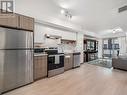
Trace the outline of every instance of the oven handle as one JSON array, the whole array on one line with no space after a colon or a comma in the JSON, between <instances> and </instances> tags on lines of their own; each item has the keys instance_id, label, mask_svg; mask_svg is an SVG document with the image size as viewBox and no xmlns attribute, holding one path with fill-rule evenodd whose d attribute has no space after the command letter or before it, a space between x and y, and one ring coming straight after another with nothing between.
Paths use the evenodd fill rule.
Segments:
<instances>
[{"instance_id":1,"label":"oven handle","mask_svg":"<svg viewBox=\"0 0 127 95\"><path fill-rule=\"evenodd\" d=\"M47 57L55 57L57 55L50 55ZM59 56L64 56L64 54L59 54Z\"/></svg>"}]
</instances>

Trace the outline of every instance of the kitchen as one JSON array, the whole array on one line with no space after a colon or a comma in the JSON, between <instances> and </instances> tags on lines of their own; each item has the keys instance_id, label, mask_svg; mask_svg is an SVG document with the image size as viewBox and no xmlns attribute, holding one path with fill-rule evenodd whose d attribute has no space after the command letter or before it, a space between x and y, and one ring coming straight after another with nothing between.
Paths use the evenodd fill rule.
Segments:
<instances>
[{"instance_id":1,"label":"kitchen","mask_svg":"<svg viewBox=\"0 0 127 95\"><path fill-rule=\"evenodd\" d=\"M78 35L76 31L74 34L74 32L67 30L65 32L65 28L62 27L51 23L42 24L45 22L39 22L39 21L35 23L35 29L36 31L37 29L37 33L35 30L35 47L37 49L41 48L41 50L47 52L45 53L49 53L47 54L51 56L54 55L55 57L56 58L54 59L53 57L53 62L54 61L58 61L56 60L55 59L56 59L57 54L58 55L62 57L63 54L64 56L66 58L61 60L62 64L64 63L60 69L56 69L55 72L57 73L55 74L64 72L64 67L63 69L64 65L66 67L65 70L72 69L74 67L75 67L73 63L74 63L74 57L73 57L76 53L83 52L75 49L77 49L77 39L78 41L77 37ZM79 60L78 64L81 63L81 58L78 58ZM52 58L48 58L48 59L52 59ZM72 35L71 37L69 36ZM56 68L58 67L53 67ZM69 65L70 63L70 67ZM60 27L62 28L59 28ZM66 62L68 63L65 63ZM50 72L49 73L50 75Z\"/></svg>"},{"instance_id":2,"label":"kitchen","mask_svg":"<svg viewBox=\"0 0 127 95\"><path fill-rule=\"evenodd\" d=\"M123 6L124 10L121 10L121 6L127 3L126 0L119 1L111 0L112 1L103 0L98 2L98 0L93 1L89 0L24 0L0 0L0 53L0 95L65 95L98 95L99 92L106 95L117 95L125 92L125 95L127 90L122 88L126 88L125 82L127 78L126 71L118 70L115 69L122 68L126 69L126 60L119 58L113 60L114 67L114 70L112 64L112 58L117 55L127 53L127 43L126 20L126 16L125 12L120 12L127 10L127 6ZM105 53L113 54L110 59L104 56ZM111 62L110 67L107 67L108 60ZM110 52L106 52L109 48ZM115 52L119 50L119 53ZM120 59L120 62L116 61ZM110 42L110 46L108 45Z\"/></svg>"},{"instance_id":3,"label":"kitchen","mask_svg":"<svg viewBox=\"0 0 127 95\"><path fill-rule=\"evenodd\" d=\"M0 49L1 61L0 68L1 72L0 77L0 93L4 93L15 89L32 83L38 80L48 77L52 77L57 75L63 73L68 70L74 69L80 66L83 62L81 54L84 51L80 49L80 47L82 48L83 41L78 37L83 36L78 33L79 32L74 32L69 28L64 27L54 24L50 23L46 23L37 20L32 17L30 17L25 15L14 13L10 13L12 14L1 14L5 17L4 18L0 17L0 32L1 38L0 36L1 42Z\"/></svg>"}]
</instances>

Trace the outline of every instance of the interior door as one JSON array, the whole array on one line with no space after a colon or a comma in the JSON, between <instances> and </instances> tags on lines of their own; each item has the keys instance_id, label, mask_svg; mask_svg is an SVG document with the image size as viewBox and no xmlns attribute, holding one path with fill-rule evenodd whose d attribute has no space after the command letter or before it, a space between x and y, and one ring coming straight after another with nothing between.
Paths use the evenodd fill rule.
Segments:
<instances>
[{"instance_id":1,"label":"interior door","mask_svg":"<svg viewBox=\"0 0 127 95\"><path fill-rule=\"evenodd\" d=\"M33 80L33 66L32 51L30 50L0 50L0 55L4 55L3 59L4 57L4 59L3 63L1 61L0 63L5 64L4 65L4 69L3 67L4 72L3 77L3 88L2 86L3 92L8 91L13 89L27 84L28 83L32 82Z\"/></svg>"}]
</instances>

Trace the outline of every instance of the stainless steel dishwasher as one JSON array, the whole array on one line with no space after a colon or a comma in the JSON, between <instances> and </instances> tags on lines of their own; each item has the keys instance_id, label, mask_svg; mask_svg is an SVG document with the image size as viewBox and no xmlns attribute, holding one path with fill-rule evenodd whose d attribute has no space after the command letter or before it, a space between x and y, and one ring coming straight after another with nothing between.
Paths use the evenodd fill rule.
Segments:
<instances>
[{"instance_id":1,"label":"stainless steel dishwasher","mask_svg":"<svg viewBox=\"0 0 127 95\"><path fill-rule=\"evenodd\" d=\"M81 53L79 52L75 52L77 53L73 53L73 55L74 63L73 68L80 67L80 63L81 65L80 61L80 57Z\"/></svg>"}]
</instances>

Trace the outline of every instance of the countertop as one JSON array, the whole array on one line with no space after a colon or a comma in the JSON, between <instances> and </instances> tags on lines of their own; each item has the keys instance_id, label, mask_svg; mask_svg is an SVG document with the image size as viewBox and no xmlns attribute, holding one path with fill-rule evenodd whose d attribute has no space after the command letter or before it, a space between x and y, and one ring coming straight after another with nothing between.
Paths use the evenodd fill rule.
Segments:
<instances>
[{"instance_id":1,"label":"countertop","mask_svg":"<svg viewBox=\"0 0 127 95\"><path fill-rule=\"evenodd\" d=\"M99 52L94 50L92 51L84 51L84 53L97 53Z\"/></svg>"},{"instance_id":2,"label":"countertop","mask_svg":"<svg viewBox=\"0 0 127 95\"><path fill-rule=\"evenodd\" d=\"M66 55L67 54L74 54L71 52L65 52L64 54Z\"/></svg>"},{"instance_id":3,"label":"countertop","mask_svg":"<svg viewBox=\"0 0 127 95\"><path fill-rule=\"evenodd\" d=\"M34 56L47 56L49 54L43 53L34 53ZM70 54L74 54L79 53L81 52L64 52L65 55Z\"/></svg>"},{"instance_id":4,"label":"countertop","mask_svg":"<svg viewBox=\"0 0 127 95\"><path fill-rule=\"evenodd\" d=\"M41 53L34 53L34 56L47 56L49 54Z\"/></svg>"},{"instance_id":5,"label":"countertop","mask_svg":"<svg viewBox=\"0 0 127 95\"><path fill-rule=\"evenodd\" d=\"M67 54L71 54L80 53L82 52L64 52L65 56Z\"/></svg>"}]
</instances>

